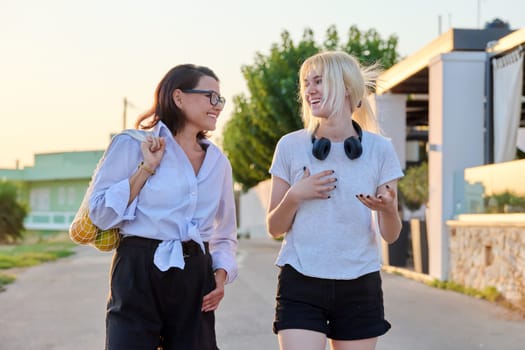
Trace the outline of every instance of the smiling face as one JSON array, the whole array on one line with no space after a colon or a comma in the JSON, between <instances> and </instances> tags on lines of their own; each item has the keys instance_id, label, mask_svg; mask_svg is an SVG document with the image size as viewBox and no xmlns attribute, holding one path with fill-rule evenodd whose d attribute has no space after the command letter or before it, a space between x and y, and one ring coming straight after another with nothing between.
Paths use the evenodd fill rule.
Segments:
<instances>
[{"instance_id":1,"label":"smiling face","mask_svg":"<svg viewBox=\"0 0 525 350\"><path fill-rule=\"evenodd\" d=\"M210 96L212 91L220 96L219 82L210 76L202 76L195 87L187 92L183 90L176 90L173 97L175 101L184 114L186 118L185 128L191 128L200 131L211 131L216 129L217 118L222 111L224 104L219 102L213 107Z\"/></svg>"},{"instance_id":2,"label":"smiling face","mask_svg":"<svg viewBox=\"0 0 525 350\"><path fill-rule=\"evenodd\" d=\"M325 91L325 87L322 76L317 70L311 69L306 75L302 83L303 85L303 93L304 91L303 101L310 109L313 116L321 118L326 118L330 115L330 111L325 102L326 100Z\"/></svg>"},{"instance_id":3,"label":"smiling face","mask_svg":"<svg viewBox=\"0 0 525 350\"><path fill-rule=\"evenodd\" d=\"M348 123L352 118L360 97L364 95L365 87L359 64L357 60L345 52L328 51L321 52L306 59L301 66L299 74L300 78L300 94L302 101L302 116L305 128L312 132L316 129L323 120L330 118Z\"/></svg>"}]
</instances>

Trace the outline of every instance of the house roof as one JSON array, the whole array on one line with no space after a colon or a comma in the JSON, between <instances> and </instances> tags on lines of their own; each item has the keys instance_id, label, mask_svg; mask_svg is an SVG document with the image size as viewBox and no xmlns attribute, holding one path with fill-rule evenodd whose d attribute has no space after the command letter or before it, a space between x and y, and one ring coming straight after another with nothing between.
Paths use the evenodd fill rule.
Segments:
<instances>
[{"instance_id":1,"label":"house roof","mask_svg":"<svg viewBox=\"0 0 525 350\"><path fill-rule=\"evenodd\" d=\"M21 169L0 169L0 179L4 178L8 180L39 181L66 180L85 179L90 179L95 168L103 154L101 150L93 151L78 151L50 153L36 154L34 166Z\"/></svg>"},{"instance_id":2,"label":"house roof","mask_svg":"<svg viewBox=\"0 0 525 350\"><path fill-rule=\"evenodd\" d=\"M453 28L438 37L420 50L404 59L381 74L378 79L376 94L394 93L410 95L407 99L407 126L422 125L428 125L428 106L429 72L428 65L431 59L439 55L455 51L485 51L489 42L496 41L512 32L512 30L505 28L469 29L457 29Z\"/></svg>"},{"instance_id":3,"label":"house roof","mask_svg":"<svg viewBox=\"0 0 525 350\"><path fill-rule=\"evenodd\" d=\"M501 38L487 49L488 52L498 54L506 51L511 50L525 43L525 27L517 30L506 36Z\"/></svg>"},{"instance_id":4,"label":"house roof","mask_svg":"<svg viewBox=\"0 0 525 350\"><path fill-rule=\"evenodd\" d=\"M378 87L376 91L379 94L390 92L393 93L404 93L408 94L413 93L424 94L428 93L428 65L430 60L434 57L438 55L454 51L485 51L487 44L492 41L497 40L511 32L511 30L505 28L475 29L455 29L453 28L443 34L415 53L407 57L381 74L378 80Z\"/></svg>"}]
</instances>

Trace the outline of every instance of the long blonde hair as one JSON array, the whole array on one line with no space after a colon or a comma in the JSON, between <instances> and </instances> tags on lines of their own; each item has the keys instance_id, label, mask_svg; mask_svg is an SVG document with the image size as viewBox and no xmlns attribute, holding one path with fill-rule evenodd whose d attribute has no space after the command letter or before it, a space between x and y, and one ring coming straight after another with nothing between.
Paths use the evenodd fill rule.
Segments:
<instances>
[{"instance_id":1,"label":"long blonde hair","mask_svg":"<svg viewBox=\"0 0 525 350\"><path fill-rule=\"evenodd\" d=\"M315 54L304 61L299 71L300 98L302 106L302 115L304 127L312 133L319 126L319 119L312 115L311 109L305 98L305 77L313 70L321 75L324 88L323 104L329 107L333 115L341 112L346 102L345 98L348 92L352 114L351 118L358 122L363 129L371 132L380 133L380 129L375 115L367 98L373 88L379 73L379 69L377 65L366 67L361 66L357 59L348 53L341 51L326 51Z\"/></svg>"}]
</instances>

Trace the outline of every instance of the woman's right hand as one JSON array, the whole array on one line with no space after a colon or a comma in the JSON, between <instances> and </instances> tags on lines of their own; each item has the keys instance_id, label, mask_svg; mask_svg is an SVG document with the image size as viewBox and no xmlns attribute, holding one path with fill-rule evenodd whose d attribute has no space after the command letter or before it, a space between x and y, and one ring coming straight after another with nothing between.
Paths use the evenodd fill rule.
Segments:
<instances>
[{"instance_id":1,"label":"woman's right hand","mask_svg":"<svg viewBox=\"0 0 525 350\"><path fill-rule=\"evenodd\" d=\"M311 176L309 169L305 167L303 178L290 187L289 195L298 202L311 199L326 199L330 198L330 192L336 188L335 182L337 181L333 170L325 170Z\"/></svg>"},{"instance_id":2,"label":"woman's right hand","mask_svg":"<svg viewBox=\"0 0 525 350\"><path fill-rule=\"evenodd\" d=\"M268 233L274 237L279 237L290 230L296 213L300 203L306 200L317 199L326 199L330 198L330 192L336 188L335 182L337 181L333 170L328 170L322 171L314 175L310 175L310 171L305 166L303 177L291 186L284 180L276 176L272 176L272 182L270 199L268 208L267 223Z\"/></svg>"},{"instance_id":3,"label":"woman's right hand","mask_svg":"<svg viewBox=\"0 0 525 350\"><path fill-rule=\"evenodd\" d=\"M164 137L155 137L148 135L145 141L141 143L141 152L142 150L144 164L151 169L155 170L159 165L163 156L166 146Z\"/></svg>"}]
</instances>

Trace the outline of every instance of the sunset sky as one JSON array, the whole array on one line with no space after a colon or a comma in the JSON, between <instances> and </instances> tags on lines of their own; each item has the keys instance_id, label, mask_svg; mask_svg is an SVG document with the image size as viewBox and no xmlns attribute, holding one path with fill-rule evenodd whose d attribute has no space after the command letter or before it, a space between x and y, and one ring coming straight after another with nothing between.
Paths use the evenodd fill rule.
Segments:
<instances>
[{"instance_id":1,"label":"sunset sky","mask_svg":"<svg viewBox=\"0 0 525 350\"><path fill-rule=\"evenodd\" d=\"M322 42L326 29L334 23L344 41L349 27L355 24L362 30L374 28L385 38L392 34L399 36L399 52L404 56L412 54L438 36L440 15L442 33L451 28L476 28L497 17L509 22L514 30L525 26L525 1L507 0L385 0L365 1L343 0L267 0L263 1L235 0L212 1L140 0L0 0L0 119L0 168L14 168L18 159L21 167L32 165L34 153L104 149L111 133L122 129L123 98L127 97L132 105L127 110L127 127L131 127L136 116L150 105L155 87L167 70L180 63L193 63L210 66L221 78L221 92L228 100L219 125L223 125L232 111L232 96L246 92L246 85L241 73L241 66L253 64L256 52L267 54L273 43L279 43L281 31L288 30L296 42L300 39L305 28L313 29L318 42Z\"/></svg>"}]
</instances>

